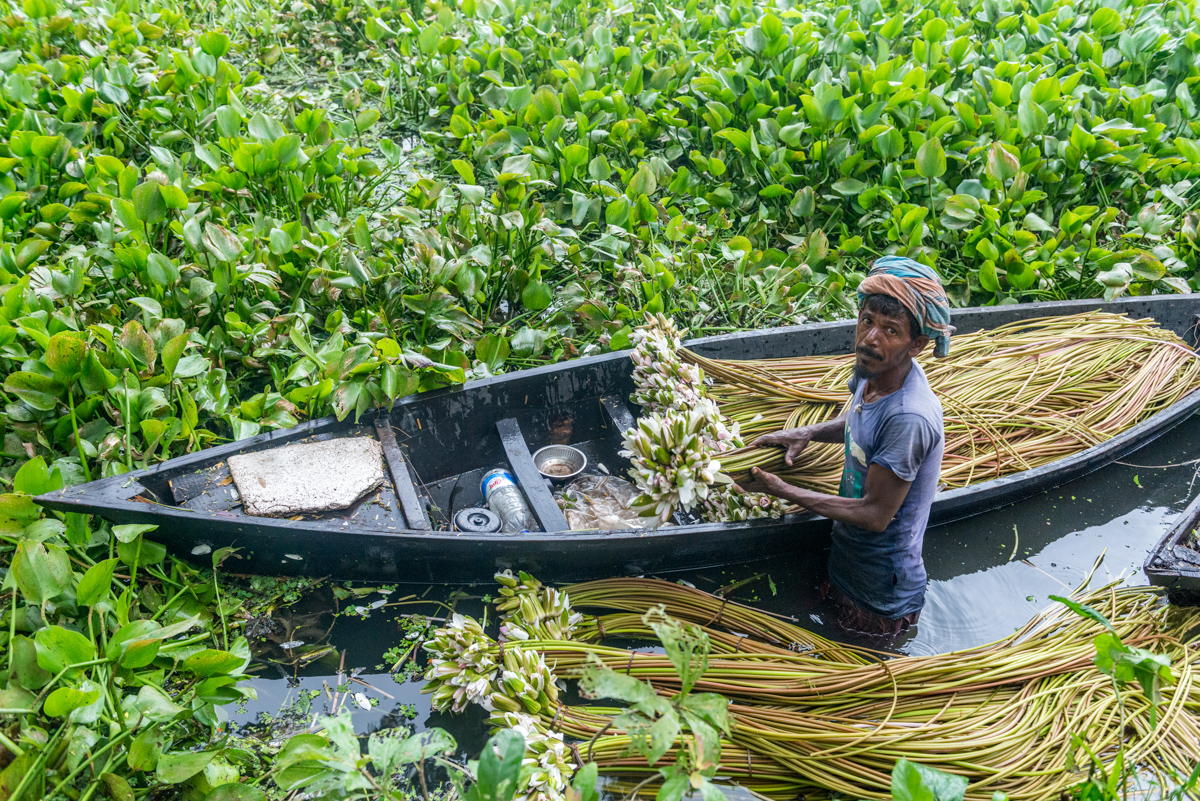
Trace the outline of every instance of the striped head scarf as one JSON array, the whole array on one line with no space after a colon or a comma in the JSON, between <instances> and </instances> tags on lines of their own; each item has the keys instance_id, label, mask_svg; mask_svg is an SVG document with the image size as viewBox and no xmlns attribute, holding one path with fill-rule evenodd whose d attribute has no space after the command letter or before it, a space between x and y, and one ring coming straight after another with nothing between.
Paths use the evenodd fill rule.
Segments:
<instances>
[{"instance_id":1,"label":"striped head scarf","mask_svg":"<svg viewBox=\"0 0 1200 801\"><path fill-rule=\"evenodd\" d=\"M873 263L867 278L860 283L858 290L860 303L868 294L884 294L896 298L918 321L922 334L930 337L935 343L934 355L939 358L948 356L950 336L955 329L951 326L948 300L939 277L933 269L905 257L886 256L878 259Z\"/></svg>"}]
</instances>

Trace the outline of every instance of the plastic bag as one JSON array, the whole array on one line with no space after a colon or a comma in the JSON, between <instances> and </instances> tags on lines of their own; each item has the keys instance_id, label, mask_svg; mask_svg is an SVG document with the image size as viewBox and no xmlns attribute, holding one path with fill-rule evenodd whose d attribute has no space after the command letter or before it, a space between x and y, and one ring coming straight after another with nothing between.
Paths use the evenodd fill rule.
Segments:
<instances>
[{"instance_id":1,"label":"plastic bag","mask_svg":"<svg viewBox=\"0 0 1200 801\"><path fill-rule=\"evenodd\" d=\"M571 530L615 530L644 528L644 521L628 507L637 494L632 484L625 480L610 476L587 475L579 478L555 493L555 498L563 512Z\"/></svg>"}]
</instances>

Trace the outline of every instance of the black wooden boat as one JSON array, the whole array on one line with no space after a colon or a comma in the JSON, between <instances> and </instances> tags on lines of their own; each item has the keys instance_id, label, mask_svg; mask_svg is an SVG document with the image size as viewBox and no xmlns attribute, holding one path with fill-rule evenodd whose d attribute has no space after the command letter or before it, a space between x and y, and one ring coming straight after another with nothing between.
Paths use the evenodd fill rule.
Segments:
<instances>
[{"instance_id":1,"label":"black wooden boat","mask_svg":"<svg viewBox=\"0 0 1200 801\"><path fill-rule=\"evenodd\" d=\"M183 558L226 546L240 547L238 572L317 575L392 582L467 581L487 579L497 568L525 569L545 580L584 580L604 576L699 568L824 546L830 522L808 515L735 523L680 525L657 530L571 531L533 464L530 452L548 444L572 444L585 452L592 467L602 462L615 474L627 465L619 456L621 433L635 418L625 401L632 389L628 353L614 353L468 383L464 386L403 398L386 414L368 413L358 423L325 418L175 458L150 468L65 489L37 498L49 509L97 514L117 523L158 523L154 538ZM228 457L305 441L365 435L379 438L389 471L377 503L295 520L249 516L229 491ZM934 525L985 512L1087 474L1160 435L1200 409L1199 390L1111 440L1046 466L938 494L930 518ZM1101 309L1138 318L1151 317L1195 345L1200 301L1184 295L1101 301L1070 301L956 310L952 319L961 334L1015 321ZM733 359L847 353L852 347L854 322L832 322L696 339L687 346L706 357ZM482 505L480 477L496 466L511 466L545 532L521 534L471 534L436 529L458 509Z\"/></svg>"},{"instance_id":2,"label":"black wooden boat","mask_svg":"<svg viewBox=\"0 0 1200 801\"><path fill-rule=\"evenodd\" d=\"M1172 527L1159 541L1150 552L1143 567L1151 585L1166 587L1171 603L1193 605L1200 604L1200 550L1195 547L1194 535L1200 527L1200 498L1197 498L1181 513Z\"/></svg>"}]
</instances>

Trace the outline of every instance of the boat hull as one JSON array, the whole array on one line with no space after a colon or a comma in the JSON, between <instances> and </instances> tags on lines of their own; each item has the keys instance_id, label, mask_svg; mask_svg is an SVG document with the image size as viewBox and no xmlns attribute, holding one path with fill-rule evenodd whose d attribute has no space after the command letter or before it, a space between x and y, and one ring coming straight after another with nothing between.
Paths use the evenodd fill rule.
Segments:
<instances>
[{"instance_id":1,"label":"boat hull","mask_svg":"<svg viewBox=\"0 0 1200 801\"><path fill-rule=\"evenodd\" d=\"M397 512L375 512L377 523L365 522L363 514L308 520L257 518L214 506L178 507L169 502L171 484L189 473L218 469L230 455L371 429L376 419L372 412L356 423L325 418L169 460L152 468L65 489L36 499L48 509L96 514L116 523L152 523L160 528L150 536L180 557L207 560L207 553L226 546L239 549L226 568L241 573L308 575L390 582L466 582L489 579L497 569L527 570L545 580L572 581L700 568L826 547L830 521L809 515L794 515L778 520L672 526L656 530L483 534L418 529ZM528 435L530 447L579 434L615 465L621 427L605 411L603 398L627 397L632 389L627 351L515 373L399 400L389 412L390 425L405 438L400 448L418 475L434 479L420 487L431 515L454 509L456 494L471 498L468 466L483 469L504 464L506 442L496 435L497 420L508 418ZM1111 440L1045 466L937 495L931 513L931 525L943 524L1007 505L1087 474L1140 447L1200 410L1199 390ZM1194 345L1199 302L1183 295L1110 302L1076 301L957 310L953 322L962 334L1030 318L1101 310L1153 318ZM710 358L747 359L790 355L846 353L853 343L854 322L834 322L704 338L686 343L691 350Z\"/></svg>"}]
</instances>

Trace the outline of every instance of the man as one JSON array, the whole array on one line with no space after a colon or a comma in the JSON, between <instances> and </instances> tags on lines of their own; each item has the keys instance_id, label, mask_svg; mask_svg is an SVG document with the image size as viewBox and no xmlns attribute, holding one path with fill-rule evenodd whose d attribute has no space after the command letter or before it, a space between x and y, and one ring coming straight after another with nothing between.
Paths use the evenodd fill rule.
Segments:
<instances>
[{"instance_id":1,"label":"man","mask_svg":"<svg viewBox=\"0 0 1200 801\"><path fill-rule=\"evenodd\" d=\"M754 445L785 448L784 462L790 467L809 442L845 443L844 467L838 497L801 489L755 467L755 487L834 520L832 547L828 563L829 578L821 595L833 599L839 624L846 629L877 636L893 636L914 625L924 604L926 574L922 557L923 537L939 480L944 441L942 409L915 357L934 339L936 357L947 356L950 332L948 302L936 272L905 257L879 258L859 287L860 309L856 332L854 374L848 384L853 397L842 415L831 421L759 437Z\"/></svg>"}]
</instances>

